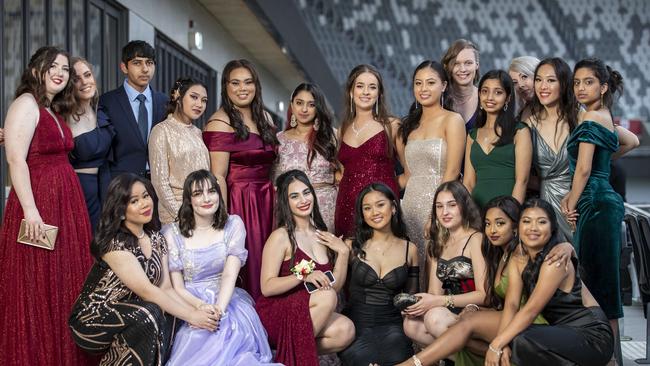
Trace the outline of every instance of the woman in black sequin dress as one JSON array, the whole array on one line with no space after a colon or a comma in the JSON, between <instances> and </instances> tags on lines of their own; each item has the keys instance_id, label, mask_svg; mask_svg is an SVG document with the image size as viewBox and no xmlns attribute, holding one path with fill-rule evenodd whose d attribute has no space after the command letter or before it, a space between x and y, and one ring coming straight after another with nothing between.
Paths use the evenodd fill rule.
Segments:
<instances>
[{"instance_id":1,"label":"woman in black sequin dress","mask_svg":"<svg viewBox=\"0 0 650 366\"><path fill-rule=\"evenodd\" d=\"M218 326L218 317L210 307L195 309L176 294L171 285L167 264L167 246L163 236L158 232L159 224L155 207L154 190L149 181L132 174L124 174L117 177L111 182L95 238L90 248L96 260L87 278L82 291L73 308L69 323L75 342L86 351L104 354L99 365L163 365L173 333L175 316L197 327L213 331Z\"/></svg>"}]
</instances>

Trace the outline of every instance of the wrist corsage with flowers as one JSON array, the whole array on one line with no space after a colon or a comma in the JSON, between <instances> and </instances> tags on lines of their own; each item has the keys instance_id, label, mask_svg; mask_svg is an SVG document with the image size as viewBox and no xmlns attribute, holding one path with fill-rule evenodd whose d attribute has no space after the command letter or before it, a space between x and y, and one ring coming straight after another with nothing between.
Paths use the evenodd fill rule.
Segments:
<instances>
[{"instance_id":1,"label":"wrist corsage with flowers","mask_svg":"<svg viewBox=\"0 0 650 366\"><path fill-rule=\"evenodd\" d=\"M298 280L303 281L307 276L313 272L315 268L315 264L313 260L308 260L303 259L297 263L289 270L294 274Z\"/></svg>"}]
</instances>

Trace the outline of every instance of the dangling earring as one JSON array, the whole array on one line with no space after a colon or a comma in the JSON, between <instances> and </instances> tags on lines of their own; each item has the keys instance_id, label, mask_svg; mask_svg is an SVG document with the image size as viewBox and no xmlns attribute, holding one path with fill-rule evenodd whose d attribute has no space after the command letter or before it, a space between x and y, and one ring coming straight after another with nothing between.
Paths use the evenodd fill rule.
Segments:
<instances>
[{"instance_id":1,"label":"dangling earring","mask_svg":"<svg viewBox=\"0 0 650 366\"><path fill-rule=\"evenodd\" d=\"M354 103L352 95L350 95L350 112L353 116L354 114Z\"/></svg>"},{"instance_id":2,"label":"dangling earring","mask_svg":"<svg viewBox=\"0 0 650 366\"><path fill-rule=\"evenodd\" d=\"M603 94L602 92L601 97L600 103L601 103L600 107L601 109L605 107L604 104L604 92Z\"/></svg>"},{"instance_id":3,"label":"dangling earring","mask_svg":"<svg viewBox=\"0 0 650 366\"><path fill-rule=\"evenodd\" d=\"M415 104L415 109L417 110L419 107L419 105L416 99Z\"/></svg>"},{"instance_id":4,"label":"dangling earring","mask_svg":"<svg viewBox=\"0 0 650 366\"><path fill-rule=\"evenodd\" d=\"M318 131L319 127L319 122L318 118L315 118L314 120L313 129L316 131Z\"/></svg>"},{"instance_id":5,"label":"dangling earring","mask_svg":"<svg viewBox=\"0 0 650 366\"><path fill-rule=\"evenodd\" d=\"M379 117L379 98L378 98L376 103L375 104L375 116Z\"/></svg>"},{"instance_id":6,"label":"dangling earring","mask_svg":"<svg viewBox=\"0 0 650 366\"><path fill-rule=\"evenodd\" d=\"M297 126L297 121L296 116L292 114L290 120L290 125L293 129L294 128Z\"/></svg>"},{"instance_id":7,"label":"dangling earring","mask_svg":"<svg viewBox=\"0 0 650 366\"><path fill-rule=\"evenodd\" d=\"M121 221L124 221L125 220L125 216L123 215L121 215L120 218Z\"/></svg>"},{"instance_id":8,"label":"dangling earring","mask_svg":"<svg viewBox=\"0 0 650 366\"><path fill-rule=\"evenodd\" d=\"M504 112L507 111L508 104L507 104L509 102L506 102L506 103L504 106L503 110Z\"/></svg>"},{"instance_id":9,"label":"dangling earring","mask_svg":"<svg viewBox=\"0 0 650 366\"><path fill-rule=\"evenodd\" d=\"M440 104L444 109L444 94L441 94L441 100Z\"/></svg>"}]
</instances>

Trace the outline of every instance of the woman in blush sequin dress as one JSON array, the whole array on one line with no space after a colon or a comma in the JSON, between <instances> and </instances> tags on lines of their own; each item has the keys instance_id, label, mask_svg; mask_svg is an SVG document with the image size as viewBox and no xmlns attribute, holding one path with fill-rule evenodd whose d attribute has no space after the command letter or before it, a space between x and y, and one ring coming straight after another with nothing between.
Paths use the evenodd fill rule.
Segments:
<instances>
[{"instance_id":1,"label":"woman in blush sequin dress","mask_svg":"<svg viewBox=\"0 0 650 366\"><path fill-rule=\"evenodd\" d=\"M71 131L58 113L66 103L73 104L68 54L54 47L43 47L36 51L23 74L14 100L9 107L5 122L5 144L10 176L13 185L6 204L0 239L0 322L4 329L0 338L0 365L83 365L88 363L82 351L75 346L67 328L67 316L82 286L84 277L93 262L88 248L91 238L91 228L82 190L78 178L68 160L68 155L74 145ZM26 222L27 234L35 239L41 237L45 224L58 226L58 234L53 251L16 242L23 218Z\"/></svg>"},{"instance_id":2,"label":"woman in blush sequin dress","mask_svg":"<svg viewBox=\"0 0 650 366\"><path fill-rule=\"evenodd\" d=\"M394 140L399 124L397 119L391 117L388 111L385 99L383 82L380 74L375 68L369 65L358 65L350 72L346 84L346 94L343 118L340 131L341 141L338 158L343 168L343 173L339 187L339 194L336 201L335 224L335 235L351 236L354 230L354 204L357 196L364 187L373 182L382 182L392 189L396 196L399 196L399 189L395 177Z\"/></svg>"},{"instance_id":3,"label":"woman in blush sequin dress","mask_svg":"<svg viewBox=\"0 0 650 366\"><path fill-rule=\"evenodd\" d=\"M201 131L191 123L202 116L207 104L207 94L205 86L200 82L190 78L179 78L172 88L167 109L167 118L152 128L148 146L152 181L159 199L158 206L161 223L168 224L175 220L181 205L183 184L188 174L199 169L209 169L210 165L209 153L201 137Z\"/></svg>"},{"instance_id":4,"label":"woman in blush sequin dress","mask_svg":"<svg viewBox=\"0 0 650 366\"><path fill-rule=\"evenodd\" d=\"M214 310L219 316L219 328L214 332L196 329L185 323L176 333L170 358L166 365L219 365L242 366L267 365L272 357L266 333L254 308L252 298L242 289L234 286L240 267L246 260L247 252L244 246L246 232L242 221L237 215L227 215L215 176L205 170L199 170L190 174L184 182L182 202L177 223L165 226L162 231L169 245L169 268L174 289L187 302L197 308Z\"/></svg>"},{"instance_id":5,"label":"woman in blush sequin dress","mask_svg":"<svg viewBox=\"0 0 650 366\"><path fill-rule=\"evenodd\" d=\"M336 143L335 132L332 127L332 115L327 106L322 93L316 85L308 83L302 83L294 90L291 97L290 122L286 130L278 133L277 137L279 141L278 158L274 171L276 177L289 170L296 169L304 171L314 186L321 213L329 231L334 231L334 217L337 192L337 188L334 184L334 176L336 169Z\"/></svg>"},{"instance_id":6,"label":"woman in blush sequin dress","mask_svg":"<svg viewBox=\"0 0 650 366\"><path fill-rule=\"evenodd\" d=\"M346 281L349 252L348 246L339 238L327 231L318 208L318 202L314 198L314 190L304 172L297 170L290 170L277 178L277 212L278 228L270 236L264 248L261 281L263 295L256 304L256 309L268 334L270 343L276 350L276 361L288 366L319 366L317 354L326 354L340 351L348 346L354 338L354 326L348 318L335 312L337 293ZM306 275L297 276L290 270L303 261L313 261L314 270ZM336 283L331 284L324 272L331 270ZM317 290L310 294L305 287L305 282L314 285Z\"/></svg>"},{"instance_id":7,"label":"woman in blush sequin dress","mask_svg":"<svg viewBox=\"0 0 650 366\"><path fill-rule=\"evenodd\" d=\"M433 196L438 186L443 182L457 179L461 169L465 143L465 135L464 122L459 114L444 109L441 103L448 85L447 76L442 66L434 61L424 61L416 69L413 76L413 91L415 100L408 114L402 121L396 144L398 153L406 172L397 179L405 191L402 206L409 239L417 245L420 268L425 269L426 223L430 220L433 204ZM420 288L427 288L427 277L423 275L420 279Z\"/></svg>"},{"instance_id":8,"label":"woman in blush sequin dress","mask_svg":"<svg viewBox=\"0 0 650 366\"><path fill-rule=\"evenodd\" d=\"M218 180L229 213L242 217L247 232L246 245L248 252L247 263L240 272L244 287L255 300L261 295L260 284L260 271L263 245L272 231L274 190L270 179L272 166L276 158L276 150L277 140L272 119L263 109L262 90L258 75L253 65L248 60L232 60L224 68L221 81L221 107L210 119L204 130L203 139L210 153L211 170Z\"/></svg>"}]
</instances>

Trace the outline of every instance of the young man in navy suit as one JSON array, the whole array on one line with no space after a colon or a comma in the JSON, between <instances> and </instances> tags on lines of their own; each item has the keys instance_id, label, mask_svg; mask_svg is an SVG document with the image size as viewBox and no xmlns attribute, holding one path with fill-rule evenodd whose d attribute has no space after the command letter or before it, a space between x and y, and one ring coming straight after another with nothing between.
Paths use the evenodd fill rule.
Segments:
<instances>
[{"instance_id":1,"label":"young man in navy suit","mask_svg":"<svg viewBox=\"0 0 650 366\"><path fill-rule=\"evenodd\" d=\"M112 146L112 156L109 163L110 172L112 177L127 172L134 173L149 178L148 153L147 143L149 134L154 125L166 118L164 114L168 98L165 94L152 90L149 84L155 73L155 49L145 41L136 40L128 43L122 50L122 56L120 68L126 77L123 85L102 95L99 99L99 109L105 113L116 132Z\"/></svg>"}]
</instances>

